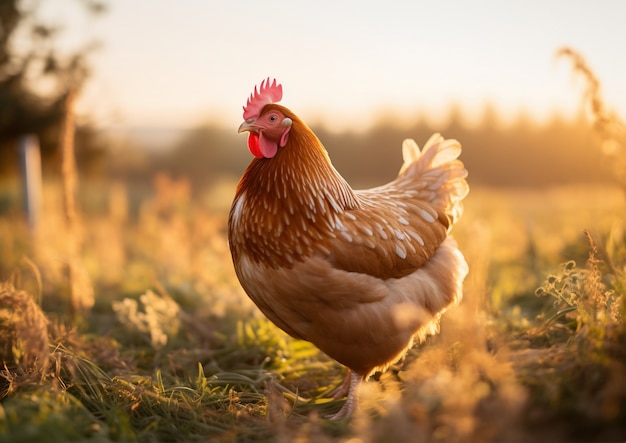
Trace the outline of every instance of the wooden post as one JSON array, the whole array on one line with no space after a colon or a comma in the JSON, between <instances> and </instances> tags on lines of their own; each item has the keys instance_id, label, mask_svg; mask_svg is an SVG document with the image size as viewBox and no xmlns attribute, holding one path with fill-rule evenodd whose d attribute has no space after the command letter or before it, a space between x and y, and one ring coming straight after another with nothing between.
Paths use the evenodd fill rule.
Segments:
<instances>
[{"instance_id":1,"label":"wooden post","mask_svg":"<svg viewBox=\"0 0 626 443\"><path fill-rule=\"evenodd\" d=\"M77 173L75 161L75 151L74 144L75 128L74 113L75 91L70 89L66 98L65 105L65 114L60 137L62 182L63 186L64 206L66 221L69 229L72 233L77 223L75 196L77 185Z\"/></svg>"},{"instance_id":2,"label":"wooden post","mask_svg":"<svg viewBox=\"0 0 626 443\"><path fill-rule=\"evenodd\" d=\"M94 304L94 295L90 280L82 264L80 257L82 246L82 228L76 207L76 192L78 181L78 174L75 159L75 119L74 110L76 95L76 90L70 90L65 101L65 114L60 136L61 162L61 167L63 187L64 207L67 231L68 263L68 271L72 316L75 323L84 319Z\"/></svg>"},{"instance_id":3,"label":"wooden post","mask_svg":"<svg viewBox=\"0 0 626 443\"><path fill-rule=\"evenodd\" d=\"M35 231L40 220L42 204L42 180L41 157L38 139L36 135L30 134L21 136L19 140L19 150L20 160L23 178L24 206L29 226L31 231Z\"/></svg>"}]
</instances>

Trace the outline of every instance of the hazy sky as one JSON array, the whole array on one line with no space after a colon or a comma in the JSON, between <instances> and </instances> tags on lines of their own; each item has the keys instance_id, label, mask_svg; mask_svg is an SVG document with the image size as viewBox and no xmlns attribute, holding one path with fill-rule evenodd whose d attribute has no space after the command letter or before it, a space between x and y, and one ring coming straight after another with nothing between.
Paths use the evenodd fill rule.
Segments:
<instances>
[{"instance_id":1,"label":"hazy sky","mask_svg":"<svg viewBox=\"0 0 626 443\"><path fill-rule=\"evenodd\" d=\"M93 57L95 73L81 100L82 109L96 114L103 124L171 126L192 126L211 119L219 124L237 127L241 120L241 108L254 85L270 75L284 84L284 103L311 124L322 120L329 128L362 127L378 119L409 118L421 112L437 118L453 104L461 105L471 115L480 115L486 102L493 103L506 119L522 109L542 119L558 110L573 113L579 104L582 82L574 80L568 61L554 58L555 51L564 44L581 51L601 79L607 104L626 116L626 1L582 1L578 0L540 1L386 1L382 2L323 0L310 1L108 0L109 13L93 21L78 13L75 0L47 0L41 4L45 14L67 23L66 43L70 46L96 37L104 45Z\"/></svg>"}]
</instances>

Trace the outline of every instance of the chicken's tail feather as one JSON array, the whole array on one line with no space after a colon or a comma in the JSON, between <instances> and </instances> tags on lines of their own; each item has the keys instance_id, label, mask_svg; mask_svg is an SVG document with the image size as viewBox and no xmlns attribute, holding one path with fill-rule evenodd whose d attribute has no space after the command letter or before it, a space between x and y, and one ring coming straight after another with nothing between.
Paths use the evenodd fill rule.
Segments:
<instances>
[{"instance_id":1,"label":"chicken's tail feather","mask_svg":"<svg viewBox=\"0 0 626 443\"><path fill-rule=\"evenodd\" d=\"M404 162L399 173L399 179L404 182L410 180L405 184L419 193L419 198L429 201L435 206L441 208L454 223L458 220L462 213L463 208L461 203L469 191L469 187L466 181L467 171L462 163L458 158L461 152L461 145L457 140L451 139L446 140L439 134L434 134L426 143L422 151L413 139L407 139L403 142L402 149Z\"/></svg>"}]
</instances>

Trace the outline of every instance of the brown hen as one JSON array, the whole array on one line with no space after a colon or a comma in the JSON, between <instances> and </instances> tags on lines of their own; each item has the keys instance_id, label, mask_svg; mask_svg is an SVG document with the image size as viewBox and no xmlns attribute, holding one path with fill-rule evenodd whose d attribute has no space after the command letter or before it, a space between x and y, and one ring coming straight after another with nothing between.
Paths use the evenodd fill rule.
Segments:
<instances>
[{"instance_id":1,"label":"brown hen","mask_svg":"<svg viewBox=\"0 0 626 443\"><path fill-rule=\"evenodd\" d=\"M250 132L248 146L255 157L240 179L229 217L229 242L236 273L245 292L271 321L293 337L310 341L328 355L350 369L346 382L337 392L337 396L348 394L344 406L330 418L349 417L357 406L358 384L377 371L382 371L402 357L415 341L437 332L440 317L448 307L459 302L462 296L462 282L468 271L467 263L448 232L463 212L461 202L468 192L465 167L458 159L462 147L456 140L445 140L438 134L432 136L421 151L413 140L405 140L402 147L404 162L396 179L388 184L368 190L353 190L334 168L324 147L312 131L290 110L275 103L282 99L282 86L267 79L250 96L244 110L244 122L238 130Z\"/></svg>"}]
</instances>

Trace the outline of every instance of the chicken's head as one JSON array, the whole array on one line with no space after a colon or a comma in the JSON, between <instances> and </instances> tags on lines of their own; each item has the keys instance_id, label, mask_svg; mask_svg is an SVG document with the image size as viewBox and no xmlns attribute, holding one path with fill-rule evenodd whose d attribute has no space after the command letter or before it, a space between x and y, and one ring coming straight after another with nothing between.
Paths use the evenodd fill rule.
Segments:
<instances>
[{"instance_id":1,"label":"chicken's head","mask_svg":"<svg viewBox=\"0 0 626 443\"><path fill-rule=\"evenodd\" d=\"M269 79L262 81L259 89L255 87L254 91L249 97L243 113L244 120L237 132L249 132L248 146L252 154L258 158L271 158L275 156L279 147L285 146L293 120L285 116L281 110L272 107L266 108L268 104L276 103L282 99L282 85L278 84L275 79L271 84Z\"/></svg>"}]
</instances>

